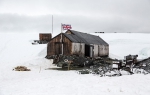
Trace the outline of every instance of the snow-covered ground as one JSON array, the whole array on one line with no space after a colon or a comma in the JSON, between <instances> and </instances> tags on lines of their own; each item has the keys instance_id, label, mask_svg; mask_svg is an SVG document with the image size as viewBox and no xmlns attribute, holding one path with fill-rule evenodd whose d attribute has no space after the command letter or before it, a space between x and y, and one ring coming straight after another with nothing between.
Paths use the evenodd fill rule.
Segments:
<instances>
[{"instance_id":1,"label":"snow-covered ground","mask_svg":"<svg viewBox=\"0 0 150 95\"><path fill-rule=\"evenodd\" d=\"M69 71L51 70L53 69L46 70L44 69L53 68L57 68L52 64L52 60L48 60L44 58L46 55L46 49L47 45L31 45L32 40L38 39L38 33L0 33L0 95L119 95L149 95L150 93L150 75L137 74L131 75L124 75L120 77L102 77L91 75L92 74L86 75L78 75L76 70ZM94 34L99 36L109 43L110 49L110 57L117 58L122 58L126 55L131 54L138 54L140 59L150 57L150 34L134 33L107 33L105 34ZM22 72L11 71L14 67L20 65L27 66L32 71Z\"/></svg>"}]
</instances>

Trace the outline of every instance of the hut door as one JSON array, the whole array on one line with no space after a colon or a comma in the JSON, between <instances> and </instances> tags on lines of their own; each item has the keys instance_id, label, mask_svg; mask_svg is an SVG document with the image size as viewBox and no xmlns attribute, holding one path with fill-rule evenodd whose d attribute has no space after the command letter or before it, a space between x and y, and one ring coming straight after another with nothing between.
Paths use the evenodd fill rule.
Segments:
<instances>
[{"instance_id":1,"label":"hut door","mask_svg":"<svg viewBox=\"0 0 150 95\"><path fill-rule=\"evenodd\" d=\"M90 56L90 46L89 45L85 45L85 56L91 57Z\"/></svg>"},{"instance_id":2,"label":"hut door","mask_svg":"<svg viewBox=\"0 0 150 95\"><path fill-rule=\"evenodd\" d=\"M63 44L59 43L55 43L55 55L63 54L62 53L61 45Z\"/></svg>"},{"instance_id":3,"label":"hut door","mask_svg":"<svg viewBox=\"0 0 150 95\"><path fill-rule=\"evenodd\" d=\"M93 48L94 50L94 46L90 46L90 57L93 57L94 53Z\"/></svg>"},{"instance_id":4,"label":"hut door","mask_svg":"<svg viewBox=\"0 0 150 95\"><path fill-rule=\"evenodd\" d=\"M85 45L85 56L92 57L93 57L93 55L94 51L93 53L94 46L90 45Z\"/></svg>"}]
</instances>

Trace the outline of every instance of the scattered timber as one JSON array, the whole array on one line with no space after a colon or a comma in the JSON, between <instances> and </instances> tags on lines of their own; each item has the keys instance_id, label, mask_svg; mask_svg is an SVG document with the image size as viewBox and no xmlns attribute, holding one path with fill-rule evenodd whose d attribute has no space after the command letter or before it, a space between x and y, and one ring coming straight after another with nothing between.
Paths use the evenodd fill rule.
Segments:
<instances>
[{"instance_id":1,"label":"scattered timber","mask_svg":"<svg viewBox=\"0 0 150 95\"><path fill-rule=\"evenodd\" d=\"M49 59L54 59L53 64L55 64L59 67L66 68L69 70L72 68L76 68L83 67L83 70L81 70L80 69L79 74L91 74L89 73L96 74L102 76L120 76L122 75L122 71L124 71L131 75L135 73L141 73L146 74L150 73L150 58L147 58L143 60L139 61L138 62L138 58L137 60L138 55L128 55L122 60L114 59L107 57L95 57L97 58L84 57L76 55L72 55L68 56L64 55L55 55L47 57Z\"/></svg>"},{"instance_id":2,"label":"scattered timber","mask_svg":"<svg viewBox=\"0 0 150 95\"><path fill-rule=\"evenodd\" d=\"M19 71L32 71L30 69L26 69L28 68L24 66L18 66L16 67L12 70Z\"/></svg>"}]
</instances>

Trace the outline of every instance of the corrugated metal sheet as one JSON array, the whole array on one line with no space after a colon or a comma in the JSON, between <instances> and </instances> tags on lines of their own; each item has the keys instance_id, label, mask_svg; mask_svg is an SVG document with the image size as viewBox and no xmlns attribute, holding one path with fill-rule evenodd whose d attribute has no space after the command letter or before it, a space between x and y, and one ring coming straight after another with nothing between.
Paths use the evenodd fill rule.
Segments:
<instances>
[{"instance_id":1,"label":"corrugated metal sheet","mask_svg":"<svg viewBox=\"0 0 150 95\"><path fill-rule=\"evenodd\" d=\"M106 43L103 39L98 36L93 35L85 33L79 32L72 30L67 30L69 31L73 34L70 34L64 33L65 36L73 42L80 43L84 43L88 45L92 44L103 45L107 45L108 47L108 43Z\"/></svg>"}]
</instances>

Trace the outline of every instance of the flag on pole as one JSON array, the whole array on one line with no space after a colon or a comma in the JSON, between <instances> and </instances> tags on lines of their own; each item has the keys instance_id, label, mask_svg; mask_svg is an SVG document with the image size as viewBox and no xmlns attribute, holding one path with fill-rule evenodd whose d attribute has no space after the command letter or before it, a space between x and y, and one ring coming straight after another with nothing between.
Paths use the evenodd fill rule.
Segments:
<instances>
[{"instance_id":1,"label":"flag on pole","mask_svg":"<svg viewBox=\"0 0 150 95\"><path fill-rule=\"evenodd\" d=\"M62 28L63 30L67 30L72 29L71 25L69 24L62 24Z\"/></svg>"}]
</instances>

